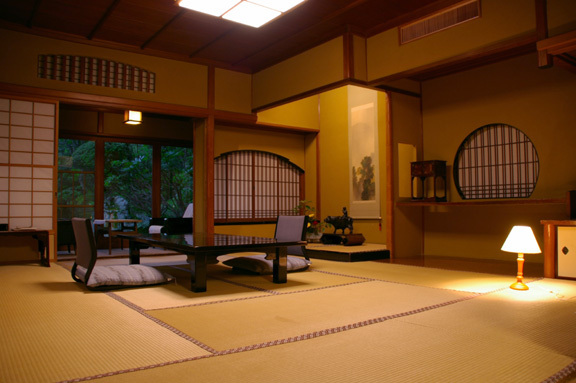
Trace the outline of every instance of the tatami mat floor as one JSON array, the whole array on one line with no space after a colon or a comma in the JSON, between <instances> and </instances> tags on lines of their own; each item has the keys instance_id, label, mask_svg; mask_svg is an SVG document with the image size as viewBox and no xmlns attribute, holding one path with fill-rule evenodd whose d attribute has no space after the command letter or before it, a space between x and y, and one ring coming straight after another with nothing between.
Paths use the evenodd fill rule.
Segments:
<instances>
[{"instance_id":1,"label":"tatami mat floor","mask_svg":"<svg viewBox=\"0 0 576 383\"><path fill-rule=\"evenodd\" d=\"M267 382L346 383L511 382L569 382L576 371L576 282L527 276L530 291L520 292L507 288L515 278L515 270L505 275L497 273L496 266L490 266L489 273L479 266L488 262L460 262L471 267L471 271L448 270L457 263L444 259L425 267L385 261L345 262L313 260L310 271L290 274L286 284L273 284L270 276L257 276L234 272L223 264L209 265L208 291L201 293L191 292L189 267L183 255L142 256L141 262L176 276L176 283L145 288L98 292L90 291L70 278L71 260L54 263L49 268L33 265L0 266L0 382L13 383L96 381L100 383L188 382L192 381L254 383ZM104 265L127 263L120 253L112 257L104 255L99 262Z\"/></svg>"},{"instance_id":2,"label":"tatami mat floor","mask_svg":"<svg viewBox=\"0 0 576 383\"><path fill-rule=\"evenodd\" d=\"M453 257L431 256L423 256L416 258L411 258L388 260L384 260L383 262L398 264L418 266L443 269L461 271L468 271L481 272L505 275L516 275L517 271L517 264L515 256L511 261L465 258ZM529 277L544 277L544 272L543 263L525 262L524 267L524 276Z\"/></svg>"}]
</instances>

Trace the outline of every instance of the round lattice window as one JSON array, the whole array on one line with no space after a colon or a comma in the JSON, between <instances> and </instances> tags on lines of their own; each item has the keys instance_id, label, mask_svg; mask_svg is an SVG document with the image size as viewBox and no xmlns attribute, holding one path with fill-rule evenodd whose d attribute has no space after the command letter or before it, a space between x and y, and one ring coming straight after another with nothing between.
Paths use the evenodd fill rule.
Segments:
<instances>
[{"instance_id":1,"label":"round lattice window","mask_svg":"<svg viewBox=\"0 0 576 383\"><path fill-rule=\"evenodd\" d=\"M530 197L537 183L539 172L539 161L537 152L531 141L523 132L512 126L501 124L490 124L477 129L468 136L459 147L455 160L453 170L455 183L460 196L464 199L526 198Z\"/></svg>"}]
</instances>

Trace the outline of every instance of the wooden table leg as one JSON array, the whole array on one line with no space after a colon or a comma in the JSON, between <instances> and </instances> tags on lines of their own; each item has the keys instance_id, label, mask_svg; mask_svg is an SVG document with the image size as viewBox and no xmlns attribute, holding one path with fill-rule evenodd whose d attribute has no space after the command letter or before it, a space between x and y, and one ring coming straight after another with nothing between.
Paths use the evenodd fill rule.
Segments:
<instances>
[{"instance_id":1,"label":"wooden table leg","mask_svg":"<svg viewBox=\"0 0 576 383\"><path fill-rule=\"evenodd\" d=\"M111 255L112 249L112 223L110 222L108 222L108 232L109 238L108 236L109 246L109 255Z\"/></svg>"},{"instance_id":2,"label":"wooden table leg","mask_svg":"<svg viewBox=\"0 0 576 383\"><path fill-rule=\"evenodd\" d=\"M132 264L139 264L140 262L140 247L138 243L134 241L130 240L129 241L129 263Z\"/></svg>"},{"instance_id":3,"label":"wooden table leg","mask_svg":"<svg viewBox=\"0 0 576 383\"><path fill-rule=\"evenodd\" d=\"M556 228L554 224L545 223L544 226L544 278L556 278L557 274L556 256L557 241Z\"/></svg>"},{"instance_id":4,"label":"wooden table leg","mask_svg":"<svg viewBox=\"0 0 576 383\"><path fill-rule=\"evenodd\" d=\"M191 268L191 291L196 292L205 292L207 289L207 255L200 253L201 254L195 253L197 254L188 254L187 258Z\"/></svg>"},{"instance_id":5,"label":"wooden table leg","mask_svg":"<svg viewBox=\"0 0 576 383\"><path fill-rule=\"evenodd\" d=\"M273 259L273 283L287 283L287 247L283 246L285 247L280 247L276 248L276 253Z\"/></svg>"},{"instance_id":6,"label":"wooden table leg","mask_svg":"<svg viewBox=\"0 0 576 383\"><path fill-rule=\"evenodd\" d=\"M49 242L48 233L41 232L32 236L38 241L38 248L40 256L41 264L42 265L50 268L49 251Z\"/></svg>"}]
</instances>

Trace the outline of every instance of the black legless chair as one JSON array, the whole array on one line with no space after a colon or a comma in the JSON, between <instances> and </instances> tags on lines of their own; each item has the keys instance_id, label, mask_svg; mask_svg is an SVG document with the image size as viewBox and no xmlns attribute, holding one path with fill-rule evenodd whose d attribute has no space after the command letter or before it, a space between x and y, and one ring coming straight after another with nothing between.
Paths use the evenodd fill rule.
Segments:
<instances>
[{"instance_id":1,"label":"black legless chair","mask_svg":"<svg viewBox=\"0 0 576 383\"><path fill-rule=\"evenodd\" d=\"M308 221L308 216L304 215L299 216L278 216L275 231L275 239L288 241L295 240L300 240L304 241L306 238L306 232ZM288 255L303 256L306 260L310 260L306 253L305 246L289 246L287 253Z\"/></svg>"},{"instance_id":2,"label":"black legless chair","mask_svg":"<svg viewBox=\"0 0 576 383\"><path fill-rule=\"evenodd\" d=\"M286 241L304 241L308 222L308 216L279 216L277 220L275 234L275 239ZM253 274L271 274L273 269L273 260L266 259L266 254L257 254L259 255L241 256L233 257L222 262L225 265L230 266L237 271L246 271ZM307 269L311 263L308 256L306 255L305 246L289 246L287 250L287 272L303 271Z\"/></svg>"},{"instance_id":3,"label":"black legless chair","mask_svg":"<svg viewBox=\"0 0 576 383\"><path fill-rule=\"evenodd\" d=\"M154 285L171 282L175 279L171 276L161 272L150 266L136 264L132 265L96 266L97 256L96 244L90 219L80 218L73 218L72 223L76 244L76 259L71 270L72 278L76 281L86 285L88 289L95 290L100 290L141 286Z\"/></svg>"}]
</instances>

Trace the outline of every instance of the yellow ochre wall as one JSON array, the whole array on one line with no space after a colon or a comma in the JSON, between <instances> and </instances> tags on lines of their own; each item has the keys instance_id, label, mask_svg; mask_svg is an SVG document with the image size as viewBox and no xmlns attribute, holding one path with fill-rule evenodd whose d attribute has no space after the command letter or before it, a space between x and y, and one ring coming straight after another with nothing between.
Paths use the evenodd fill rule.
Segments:
<instances>
[{"instance_id":1,"label":"yellow ochre wall","mask_svg":"<svg viewBox=\"0 0 576 383\"><path fill-rule=\"evenodd\" d=\"M313 202L316 208L318 190L317 179L318 175L317 162L317 148L318 138L317 133L320 128L320 116L319 112L320 104L320 95L315 95L270 109L264 110L258 113L258 122L271 124L286 125L301 128L310 129L311 131L301 136L303 140L304 155L305 173L305 199Z\"/></svg>"},{"instance_id":2,"label":"yellow ochre wall","mask_svg":"<svg viewBox=\"0 0 576 383\"><path fill-rule=\"evenodd\" d=\"M0 29L0 60L2 67L0 74L0 82L50 89L139 100L151 101L170 104L200 107L207 107L208 72L205 66L132 53L128 52L63 41ZM150 93L60 81L37 78L37 66L39 54L49 54L94 57L136 66L156 74L156 93Z\"/></svg>"},{"instance_id":3,"label":"yellow ochre wall","mask_svg":"<svg viewBox=\"0 0 576 383\"><path fill-rule=\"evenodd\" d=\"M573 108L576 97L576 75L559 67L538 69L536 54L531 54L503 62L425 82L423 86L423 121L424 159L446 160L449 167L449 201L460 201L451 172L456 153L461 142L474 130L488 124L501 123L513 126L524 132L532 141L539 155L540 170L539 178L531 199L551 199L564 198L566 191L576 189L576 174L574 167L576 152L573 148L576 141L576 113ZM518 204L519 205L459 206L425 208L425 254L498 259L510 259L512 255L499 251L512 225L524 224L532 227L542 248L542 227L539 220L550 219L566 219L565 207L560 204L548 204L540 205ZM542 254L527 256L527 261L542 262Z\"/></svg>"},{"instance_id":4,"label":"yellow ochre wall","mask_svg":"<svg viewBox=\"0 0 576 383\"><path fill-rule=\"evenodd\" d=\"M187 141L188 146L191 146L193 139L193 118L163 118L158 115L149 115L145 114L141 125L128 125L123 122L123 113L104 112L101 128L104 135L127 137L146 138L154 138L168 140L172 140ZM98 133L98 112L78 109L70 109L65 107L60 109L59 114L59 122L60 134L65 133L69 133L90 134L94 135Z\"/></svg>"},{"instance_id":5,"label":"yellow ochre wall","mask_svg":"<svg viewBox=\"0 0 576 383\"><path fill-rule=\"evenodd\" d=\"M401 199L405 199L410 196L410 185L400 185L400 173L404 172L403 181L410 179L410 161L417 160L422 160L422 130L421 101L419 97L396 93L392 93L389 98L390 118L390 126L392 138L390 165L393 169L392 186L394 194L394 203ZM423 219L421 209L412 207L400 207L394 206L392 241L389 245L392 258L411 258L421 256L423 248ZM399 149L400 143L405 147L411 148L416 152L416 160L406 153L401 153Z\"/></svg>"},{"instance_id":6,"label":"yellow ochre wall","mask_svg":"<svg viewBox=\"0 0 576 383\"><path fill-rule=\"evenodd\" d=\"M467 53L509 39L524 36L533 32L535 25L535 9L534 0L481 0L481 17L403 45L399 45L398 29L394 28L369 38L368 39L368 79L373 80Z\"/></svg>"},{"instance_id":7,"label":"yellow ochre wall","mask_svg":"<svg viewBox=\"0 0 576 383\"><path fill-rule=\"evenodd\" d=\"M350 212L350 174L348 153L348 116L349 110L348 97L351 87L347 86L330 91L321 94L320 111L320 120L321 124L319 137L320 155L319 165L321 205L321 218L323 219L327 216L342 216L342 208L346 207ZM388 100L386 94L382 92L377 93L379 169L380 195L380 219L354 219L354 232L363 234L367 242L378 243L386 243L386 197L387 193L386 182L387 173L386 160L387 105ZM352 139L361 140L365 137L353 137Z\"/></svg>"},{"instance_id":8,"label":"yellow ochre wall","mask_svg":"<svg viewBox=\"0 0 576 383\"><path fill-rule=\"evenodd\" d=\"M320 125L319 114L319 95L315 95L276 107L264 110L258 113L258 122L291 126L318 130Z\"/></svg>"},{"instance_id":9,"label":"yellow ochre wall","mask_svg":"<svg viewBox=\"0 0 576 383\"><path fill-rule=\"evenodd\" d=\"M252 104L255 109L305 92L314 89L342 80L344 76L344 63L343 38L339 37L259 72L253 75L253 97Z\"/></svg>"},{"instance_id":10,"label":"yellow ochre wall","mask_svg":"<svg viewBox=\"0 0 576 383\"><path fill-rule=\"evenodd\" d=\"M549 37L551 37L572 31L576 29L576 2L572 0L547 0L547 13Z\"/></svg>"},{"instance_id":11,"label":"yellow ochre wall","mask_svg":"<svg viewBox=\"0 0 576 383\"><path fill-rule=\"evenodd\" d=\"M327 215L341 216L343 207L350 209L350 186L348 146L349 85L285 105L258 113L259 120L274 124L289 121L291 125L302 127L319 129L318 135L312 134L303 137L303 141L306 175L306 197L316 209L316 216L323 220ZM383 219L354 219L354 232L363 234L367 241L374 243L386 243L386 167L387 95L383 92L377 92L377 97L380 182L380 215ZM246 137L230 136L228 130L219 131L233 147L237 147L239 142L250 142ZM292 159L288 154L282 154L283 141L279 141L279 147L275 148L276 152ZM311 166L319 154L317 173L316 166ZM248 232L253 233L259 229L244 227ZM354 137L354 139L364 139L364 137ZM229 144L221 146L229 149ZM221 232L222 228L218 226L217 231ZM363 90L367 92L376 92L372 90ZM266 141L265 145L270 145L270 141ZM217 134L216 142L220 141ZM315 151L318 144L319 152ZM274 232L267 228L267 232ZM229 229L237 229L237 226Z\"/></svg>"},{"instance_id":12,"label":"yellow ochre wall","mask_svg":"<svg viewBox=\"0 0 576 383\"><path fill-rule=\"evenodd\" d=\"M215 68L215 109L219 110L243 113L251 113L251 76L247 74Z\"/></svg>"}]
</instances>

